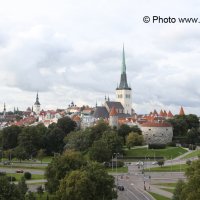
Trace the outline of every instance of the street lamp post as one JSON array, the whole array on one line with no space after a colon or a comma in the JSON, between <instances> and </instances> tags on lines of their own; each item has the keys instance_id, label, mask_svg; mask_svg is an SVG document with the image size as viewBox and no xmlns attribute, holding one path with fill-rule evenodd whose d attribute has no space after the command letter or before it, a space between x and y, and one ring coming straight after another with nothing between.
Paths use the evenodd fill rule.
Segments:
<instances>
[{"instance_id":1,"label":"street lamp post","mask_svg":"<svg viewBox=\"0 0 200 200\"><path fill-rule=\"evenodd\" d=\"M118 153L114 153L114 154L116 157L116 170L117 182L116 180L117 184L118 186L118 181L117 168L117 156L121 155Z\"/></svg>"},{"instance_id":2,"label":"street lamp post","mask_svg":"<svg viewBox=\"0 0 200 200\"><path fill-rule=\"evenodd\" d=\"M112 156L112 172L113 170L113 154Z\"/></svg>"}]
</instances>

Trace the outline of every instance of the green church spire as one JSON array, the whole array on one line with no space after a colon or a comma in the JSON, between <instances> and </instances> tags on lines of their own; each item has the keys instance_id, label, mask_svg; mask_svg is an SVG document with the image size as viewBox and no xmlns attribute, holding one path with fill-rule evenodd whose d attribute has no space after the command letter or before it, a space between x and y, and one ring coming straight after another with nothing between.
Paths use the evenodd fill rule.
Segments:
<instances>
[{"instance_id":1,"label":"green church spire","mask_svg":"<svg viewBox=\"0 0 200 200\"><path fill-rule=\"evenodd\" d=\"M126 74L126 67L125 56L124 45L123 43L123 47L122 58L122 65L121 74Z\"/></svg>"},{"instance_id":2,"label":"green church spire","mask_svg":"<svg viewBox=\"0 0 200 200\"><path fill-rule=\"evenodd\" d=\"M131 89L128 85L127 80L126 69L125 54L124 46L123 44L122 59L121 74L120 82L119 87L116 88L118 89L122 89L131 90Z\"/></svg>"}]
</instances>

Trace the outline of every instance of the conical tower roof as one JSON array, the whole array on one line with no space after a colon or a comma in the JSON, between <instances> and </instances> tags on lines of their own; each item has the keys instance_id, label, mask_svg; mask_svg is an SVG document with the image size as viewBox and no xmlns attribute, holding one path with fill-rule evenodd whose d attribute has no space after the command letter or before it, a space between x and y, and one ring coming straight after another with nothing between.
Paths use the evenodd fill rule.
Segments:
<instances>
[{"instance_id":1,"label":"conical tower roof","mask_svg":"<svg viewBox=\"0 0 200 200\"><path fill-rule=\"evenodd\" d=\"M130 86L129 88L128 86L127 79L126 70L126 66L125 57L124 44L123 46L122 59L121 74L120 83L118 88L116 89L122 89L131 90Z\"/></svg>"},{"instance_id":2,"label":"conical tower roof","mask_svg":"<svg viewBox=\"0 0 200 200\"><path fill-rule=\"evenodd\" d=\"M40 105L38 94L38 91L36 97L36 103L35 101L34 105Z\"/></svg>"},{"instance_id":3,"label":"conical tower roof","mask_svg":"<svg viewBox=\"0 0 200 200\"><path fill-rule=\"evenodd\" d=\"M179 114L181 116L185 115L185 113L183 107L181 106Z\"/></svg>"}]
</instances>

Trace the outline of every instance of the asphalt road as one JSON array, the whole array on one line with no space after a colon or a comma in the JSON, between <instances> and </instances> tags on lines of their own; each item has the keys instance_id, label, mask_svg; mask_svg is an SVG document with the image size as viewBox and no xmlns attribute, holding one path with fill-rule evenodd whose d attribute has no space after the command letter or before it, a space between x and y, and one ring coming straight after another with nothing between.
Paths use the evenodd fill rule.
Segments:
<instances>
[{"instance_id":1,"label":"asphalt road","mask_svg":"<svg viewBox=\"0 0 200 200\"><path fill-rule=\"evenodd\" d=\"M185 179L184 173L182 172L153 172L149 171L144 173L143 175L141 171L142 169L137 167L136 162L135 162L128 166L128 173L126 174L118 174L118 176L115 176L116 182L116 184L120 185L124 185L125 191L119 191L118 189L118 200L150 200L155 199L150 196L148 192L148 191L152 191L152 189L156 190L156 186L152 184L154 184L166 182L176 182L180 179ZM152 162L147 162L149 163L144 163L144 167L147 168L155 166L156 165L152 165ZM169 195L170 194L165 191L161 191L159 190L163 196ZM185 161L174 161L173 164L181 163L185 163ZM171 164L171 162L166 162L167 165Z\"/></svg>"}]
</instances>

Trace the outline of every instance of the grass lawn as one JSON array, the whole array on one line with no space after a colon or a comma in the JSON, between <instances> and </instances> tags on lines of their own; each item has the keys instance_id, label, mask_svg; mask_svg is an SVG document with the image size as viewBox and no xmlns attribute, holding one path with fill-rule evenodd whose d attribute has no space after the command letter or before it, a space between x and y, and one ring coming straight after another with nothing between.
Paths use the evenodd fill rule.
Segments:
<instances>
[{"instance_id":1,"label":"grass lawn","mask_svg":"<svg viewBox=\"0 0 200 200\"><path fill-rule=\"evenodd\" d=\"M162 196L158 194L152 192L148 192L157 200L169 200L171 199L164 196Z\"/></svg>"},{"instance_id":2,"label":"grass lawn","mask_svg":"<svg viewBox=\"0 0 200 200\"><path fill-rule=\"evenodd\" d=\"M187 159L195 157L199 155L200 155L200 150L195 150L193 151L187 155L181 158L183 159Z\"/></svg>"},{"instance_id":3,"label":"grass lawn","mask_svg":"<svg viewBox=\"0 0 200 200\"><path fill-rule=\"evenodd\" d=\"M7 176L11 176L16 178L16 181L19 181L21 178L22 177L25 175L22 173L15 173L17 174L11 173L6 173ZM44 175L32 174L32 176L31 180L37 180L44 179Z\"/></svg>"},{"instance_id":4,"label":"grass lawn","mask_svg":"<svg viewBox=\"0 0 200 200\"><path fill-rule=\"evenodd\" d=\"M54 200L54 198L55 200L54 195L51 195L46 192L45 191L41 197L36 193L36 199L39 200L46 200L47 198L47 194L49 198L49 200Z\"/></svg>"},{"instance_id":5,"label":"grass lawn","mask_svg":"<svg viewBox=\"0 0 200 200\"><path fill-rule=\"evenodd\" d=\"M159 157L161 156L166 158L167 159L171 159L171 157L174 158L183 154L187 152L187 150L186 150L181 147L168 147L164 149L155 149L141 148L135 149L125 150L126 156L130 156L139 157L143 156L144 158L145 156L147 157L149 156L154 157L154 155Z\"/></svg>"},{"instance_id":6,"label":"grass lawn","mask_svg":"<svg viewBox=\"0 0 200 200\"><path fill-rule=\"evenodd\" d=\"M158 183L154 185L164 186L171 187L176 187L177 182L176 184L176 182L172 183Z\"/></svg>"},{"instance_id":7,"label":"grass lawn","mask_svg":"<svg viewBox=\"0 0 200 200\"><path fill-rule=\"evenodd\" d=\"M121 167L117 168L117 173L127 173L128 171L128 167ZM112 168L107 168L107 172L112 173L116 173L116 167L115 169L114 167L112 172Z\"/></svg>"},{"instance_id":8,"label":"grass lawn","mask_svg":"<svg viewBox=\"0 0 200 200\"><path fill-rule=\"evenodd\" d=\"M153 172L172 172L170 171L175 172L180 172L178 171L184 172L188 166L187 164L181 164L181 168L180 166L179 163L178 165L166 166L160 167L150 168L150 171ZM149 169L144 170L147 171L149 171Z\"/></svg>"},{"instance_id":9,"label":"grass lawn","mask_svg":"<svg viewBox=\"0 0 200 200\"><path fill-rule=\"evenodd\" d=\"M163 190L164 190L173 194L173 193L175 189L176 188L159 188Z\"/></svg>"},{"instance_id":10,"label":"grass lawn","mask_svg":"<svg viewBox=\"0 0 200 200\"><path fill-rule=\"evenodd\" d=\"M46 168L46 166L33 166L29 165L31 166L26 165L26 166L14 164L13 163L12 168L26 169L30 169L45 170ZM11 168L11 165L0 165L0 168Z\"/></svg>"},{"instance_id":11,"label":"grass lawn","mask_svg":"<svg viewBox=\"0 0 200 200\"><path fill-rule=\"evenodd\" d=\"M45 163L50 163L52 161L53 157L54 156L47 156L43 158L42 162Z\"/></svg>"}]
</instances>

